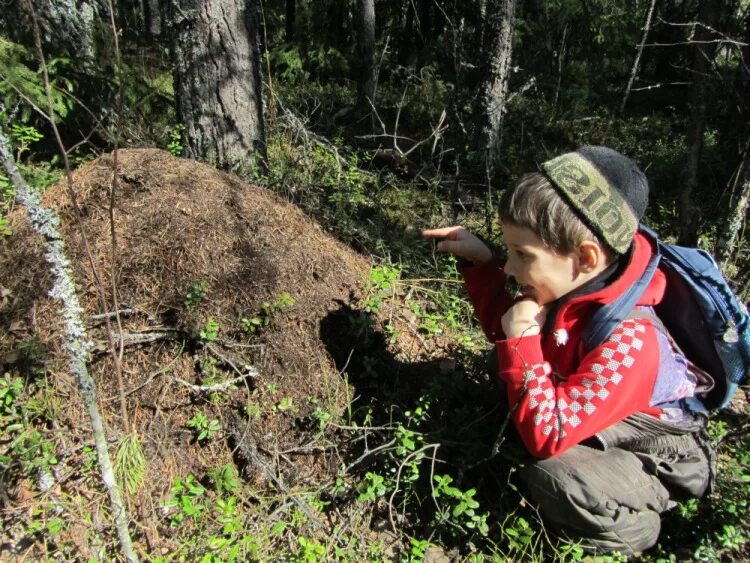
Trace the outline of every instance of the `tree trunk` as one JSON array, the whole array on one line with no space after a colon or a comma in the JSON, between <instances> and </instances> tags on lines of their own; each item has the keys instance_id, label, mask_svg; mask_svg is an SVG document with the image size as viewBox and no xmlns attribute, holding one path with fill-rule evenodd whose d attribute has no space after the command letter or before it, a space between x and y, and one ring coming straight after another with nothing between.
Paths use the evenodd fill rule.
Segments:
<instances>
[{"instance_id":1,"label":"tree trunk","mask_svg":"<svg viewBox=\"0 0 750 563\"><path fill-rule=\"evenodd\" d=\"M285 33L286 41L290 43L294 41L296 18L296 0L286 0L286 8L285 29Z\"/></svg>"},{"instance_id":2,"label":"tree trunk","mask_svg":"<svg viewBox=\"0 0 750 563\"><path fill-rule=\"evenodd\" d=\"M635 59L619 110L621 114L623 113L633 85L637 76L640 64L640 59L642 55L643 49L649 33L656 0L651 0L651 1L644 26L642 39L638 47Z\"/></svg>"},{"instance_id":3,"label":"tree trunk","mask_svg":"<svg viewBox=\"0 0 750 563\"><path fill-rule=\"evenodd\" d=\"M747 118L750 108L750 73L747 66L747 62L750 58L750 14L744 13L744 37L740 60L745 63L737 65L737 74L736 81L739 90L736 96L737 101L730 116L732 127L726 128L722 131L729 139L725 144L735 144L737 139L744 139L744 149L740 159L741 163L737 173L733 176L734 184L729 204L728 218L717 240L716 249L716 255L724 271L729 274L729 261L737 246L740 236L740 232L744 224L750 198L750 123Z\"/></svg>"},{"instance_id":4,"label":"tree trunk","mask_svg":"<svg viewBox=\"0 0 750 563\"><path fill-rule=\"evenodd\" d=\"M370 104L374 102L376 86L375 47L375 15L374 0L357 0L357 57L358 61L357 76L357 107L364 112L370 109Z\"/></svg>"},{"instance_id":5,"label":"tree trunk","mask_svg":"<svg viewBox=\"0 0 750 563\"><path fill-rule=\"evenodd\" d=\"M508 86L511 63L515 0L488 0L484 35L487 48L484 55L484 64L487 69L483 85L481 86L478 104L479 126L477 149L483 152L486 165L493 171L498 158L501 138L501 129Z\"/></svg>"},{"instance_id":6,"label":"tree trunk","mask_svg":"<svg viewBox=\"0 0 750 563\"><path fill-rule=\"evenodd\" d=\"M405 8L405 18L400 37L398 40L398 64L405 67L410 66L415 59L414 44L414 10L411 3L406 3Z\"/></svg>"},{"instance_id":7,"label":"tree trunk","mask_svg":"<svg viewBox=\"0 0 750 563\"><path fill-rule=\"evenodd\" d=\"M88 0L11 0L4 3L0 17L0 26L3 30L2 34L25 45L33 45L32 32L32 20L29 4L33 7L38 24L44 52L51 56L68 56L75 52L74 63L85 71L92 70L95 59L93 33L99 3Z\"/></svg>"},{"instance_id":8,"label":"tree trunk","mask_svg":"<svg viewBox=\"0 0 750 563\"><path fill-rule=\"evenodd\" d=\"M160 0L145 0L145 14L144 16L146 24L146 28L151 36L155 38L160 37L162 33L162 22Z\"/></svg>"},{"instance_id":9,"label":"tree trunk","mask_svg":"<svg viewBox=\"0 0 750 563\"><path fill-rule=\"evenodd\" d=\"M185 126L186 156L204 161L220 168L248 174L265 161L265 139L262 102L257 4L253 1L239 3L228 0L216 0L209 2L198 0L175 0L173 23L175 30L173 48L175 64L174 77L178 118Z\"/></svg>"},{"instance_id":10,"label":"tree trunk","mask_svg":"<svg viewBox=\"0 0 750 563\"><path fill-rule=\"evenodd\" d=\"M692 70L693 79L690 91L690 119L687 133L686 160L682 172L682 181L683 185L679 203L680 225L679 244L694 247L697 243L700 217L698 208L693 204L692 197L699 181L698 171L703 149L703 138L705 129L708 88L708 76L715 53L714 44L704 43L712 38L711 30L715 28L724 5L724 0L701 0L698 21L695 34L694 55Z\"/></svg>"},{"instance_id":11,"label":"tree trunk","mask_svg":"<svg viewBox=\"0 0 750 563\"><path fill-rule=\"evenodd\" d=\"M429 49L432 44L433 37L432 5L434 0L419 0L418 9L418 31L417 38L417 64L419 69L429 62Z\"/></svg>"},{"instance_id":12,"label":"tree trunk","mask_svg":"<svg viewBox=\"0 0 750 563\"><path fill-rule=\"evenodd\" d=\"M724 267L727 263L735 249L739 237L739 233L744 222L748 206L748 200L750 196L750 141L748 141L738 173L734 178L738 180L739 188L731 199L728 218L718 238L716 246L716 252L719 263Z\"/></svg>"}]
</instances>

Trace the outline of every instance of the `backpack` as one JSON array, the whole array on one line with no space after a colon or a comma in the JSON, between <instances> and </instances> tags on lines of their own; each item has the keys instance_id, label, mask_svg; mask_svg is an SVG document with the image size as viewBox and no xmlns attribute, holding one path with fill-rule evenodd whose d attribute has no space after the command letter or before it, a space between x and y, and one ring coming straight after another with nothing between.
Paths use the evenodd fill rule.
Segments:
<instances>
[{"instance_id":1,"label":"backpack","mask_svg":"<svg viewBox=\"0 0 750 563\"><path fill-rule=\"evenodd\" d=\"M700 249L682 247L661 242L654 231L642 225L639 230L654 243L656 250L641 278L617 299L599 309L594 315L583 337L585 348L590 350L604 343L619 324L627 318L634 318L633 311L639 299L649 284L658 266L666 276L666 289L663 301L654 307L654 311L674 342L687 359L712 377L715 383L712 389L699 397L707 409L723 408L729 403L738 387L750 372L750 317L747 310L734 293L710 254Z\"/></svg>"}]
</instances>

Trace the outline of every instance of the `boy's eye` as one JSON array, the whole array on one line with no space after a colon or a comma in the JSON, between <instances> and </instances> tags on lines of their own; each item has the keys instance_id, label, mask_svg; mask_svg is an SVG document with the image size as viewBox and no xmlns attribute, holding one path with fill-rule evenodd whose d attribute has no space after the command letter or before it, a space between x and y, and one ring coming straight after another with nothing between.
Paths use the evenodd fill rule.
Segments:
<instances>
[{"instance_id":1,"label":"boy's eye","mask_svg":"<svg viewBox=\"0 0 750 563\"><path fill-rule=\"evenodd\" d=\"M530 257L530 255L522 251L518 250L516 250L516 254L519 259L523 261L527 261Z\"/></svg>"}]
</instances>

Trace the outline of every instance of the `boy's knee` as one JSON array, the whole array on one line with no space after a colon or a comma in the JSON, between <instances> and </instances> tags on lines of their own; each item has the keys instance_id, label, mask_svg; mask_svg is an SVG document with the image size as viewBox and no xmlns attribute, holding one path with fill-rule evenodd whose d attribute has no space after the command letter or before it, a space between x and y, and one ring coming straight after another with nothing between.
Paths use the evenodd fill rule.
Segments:
<instances>
[{"instance_id":1,"label":"boy's knee","mask_svg":"<svg viewBox=\"0 0 750 563\"><path fill-rule=\"evenodd\" d=\"M669 496L667 491L655 477L644 472L639 460L629 452L617 449L604 452L583 446L577 446L559 456L535 462L521 469L521 476L533 502L537 506L547 525L558 535L581 542L583 546L594 552L622 551L628 554L642 551L656 544L660 529L660 513L669 508Z\"/></svg>"}]
</instances>

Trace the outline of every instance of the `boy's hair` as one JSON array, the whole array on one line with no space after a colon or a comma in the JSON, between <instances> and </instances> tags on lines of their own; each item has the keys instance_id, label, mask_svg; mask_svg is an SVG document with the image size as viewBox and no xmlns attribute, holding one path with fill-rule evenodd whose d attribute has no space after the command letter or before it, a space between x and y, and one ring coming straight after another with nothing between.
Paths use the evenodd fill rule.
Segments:
<instances>
[{"instance_id":1,"label":"boy's hair","mask_svg":"<svg viewBox=\"0 0 750 563\"><path fill-rule=\"evenodd\" d=\"M576 249L583 240L594 240L618 255L626 254L631 245L648 203L649 189L646 177L634 162L611 148L599 146L584 146L573 152L566 153L541 164L541 173L525 177L517 187L502 200L501 215L503 219L531 229L552 249L560 253L568 253Z\"/></svg>"},{"instance_id":2,"label":"boy's hair","mask_svg":"<svg viewBox=\"0 0 750 563\"><path fill-rule=\"evenodd\" d=\"M608 258L612 258L612 252L579 218L555 188L547 177L540 173L536 172L524 175L514 188L506 191L500 200L499 211L501 221L529 229L539 237L546 246L556 253L562 255L574 252L584 240L590 240L599 244L605 249Z\"/></svg>"}]
</instances>

